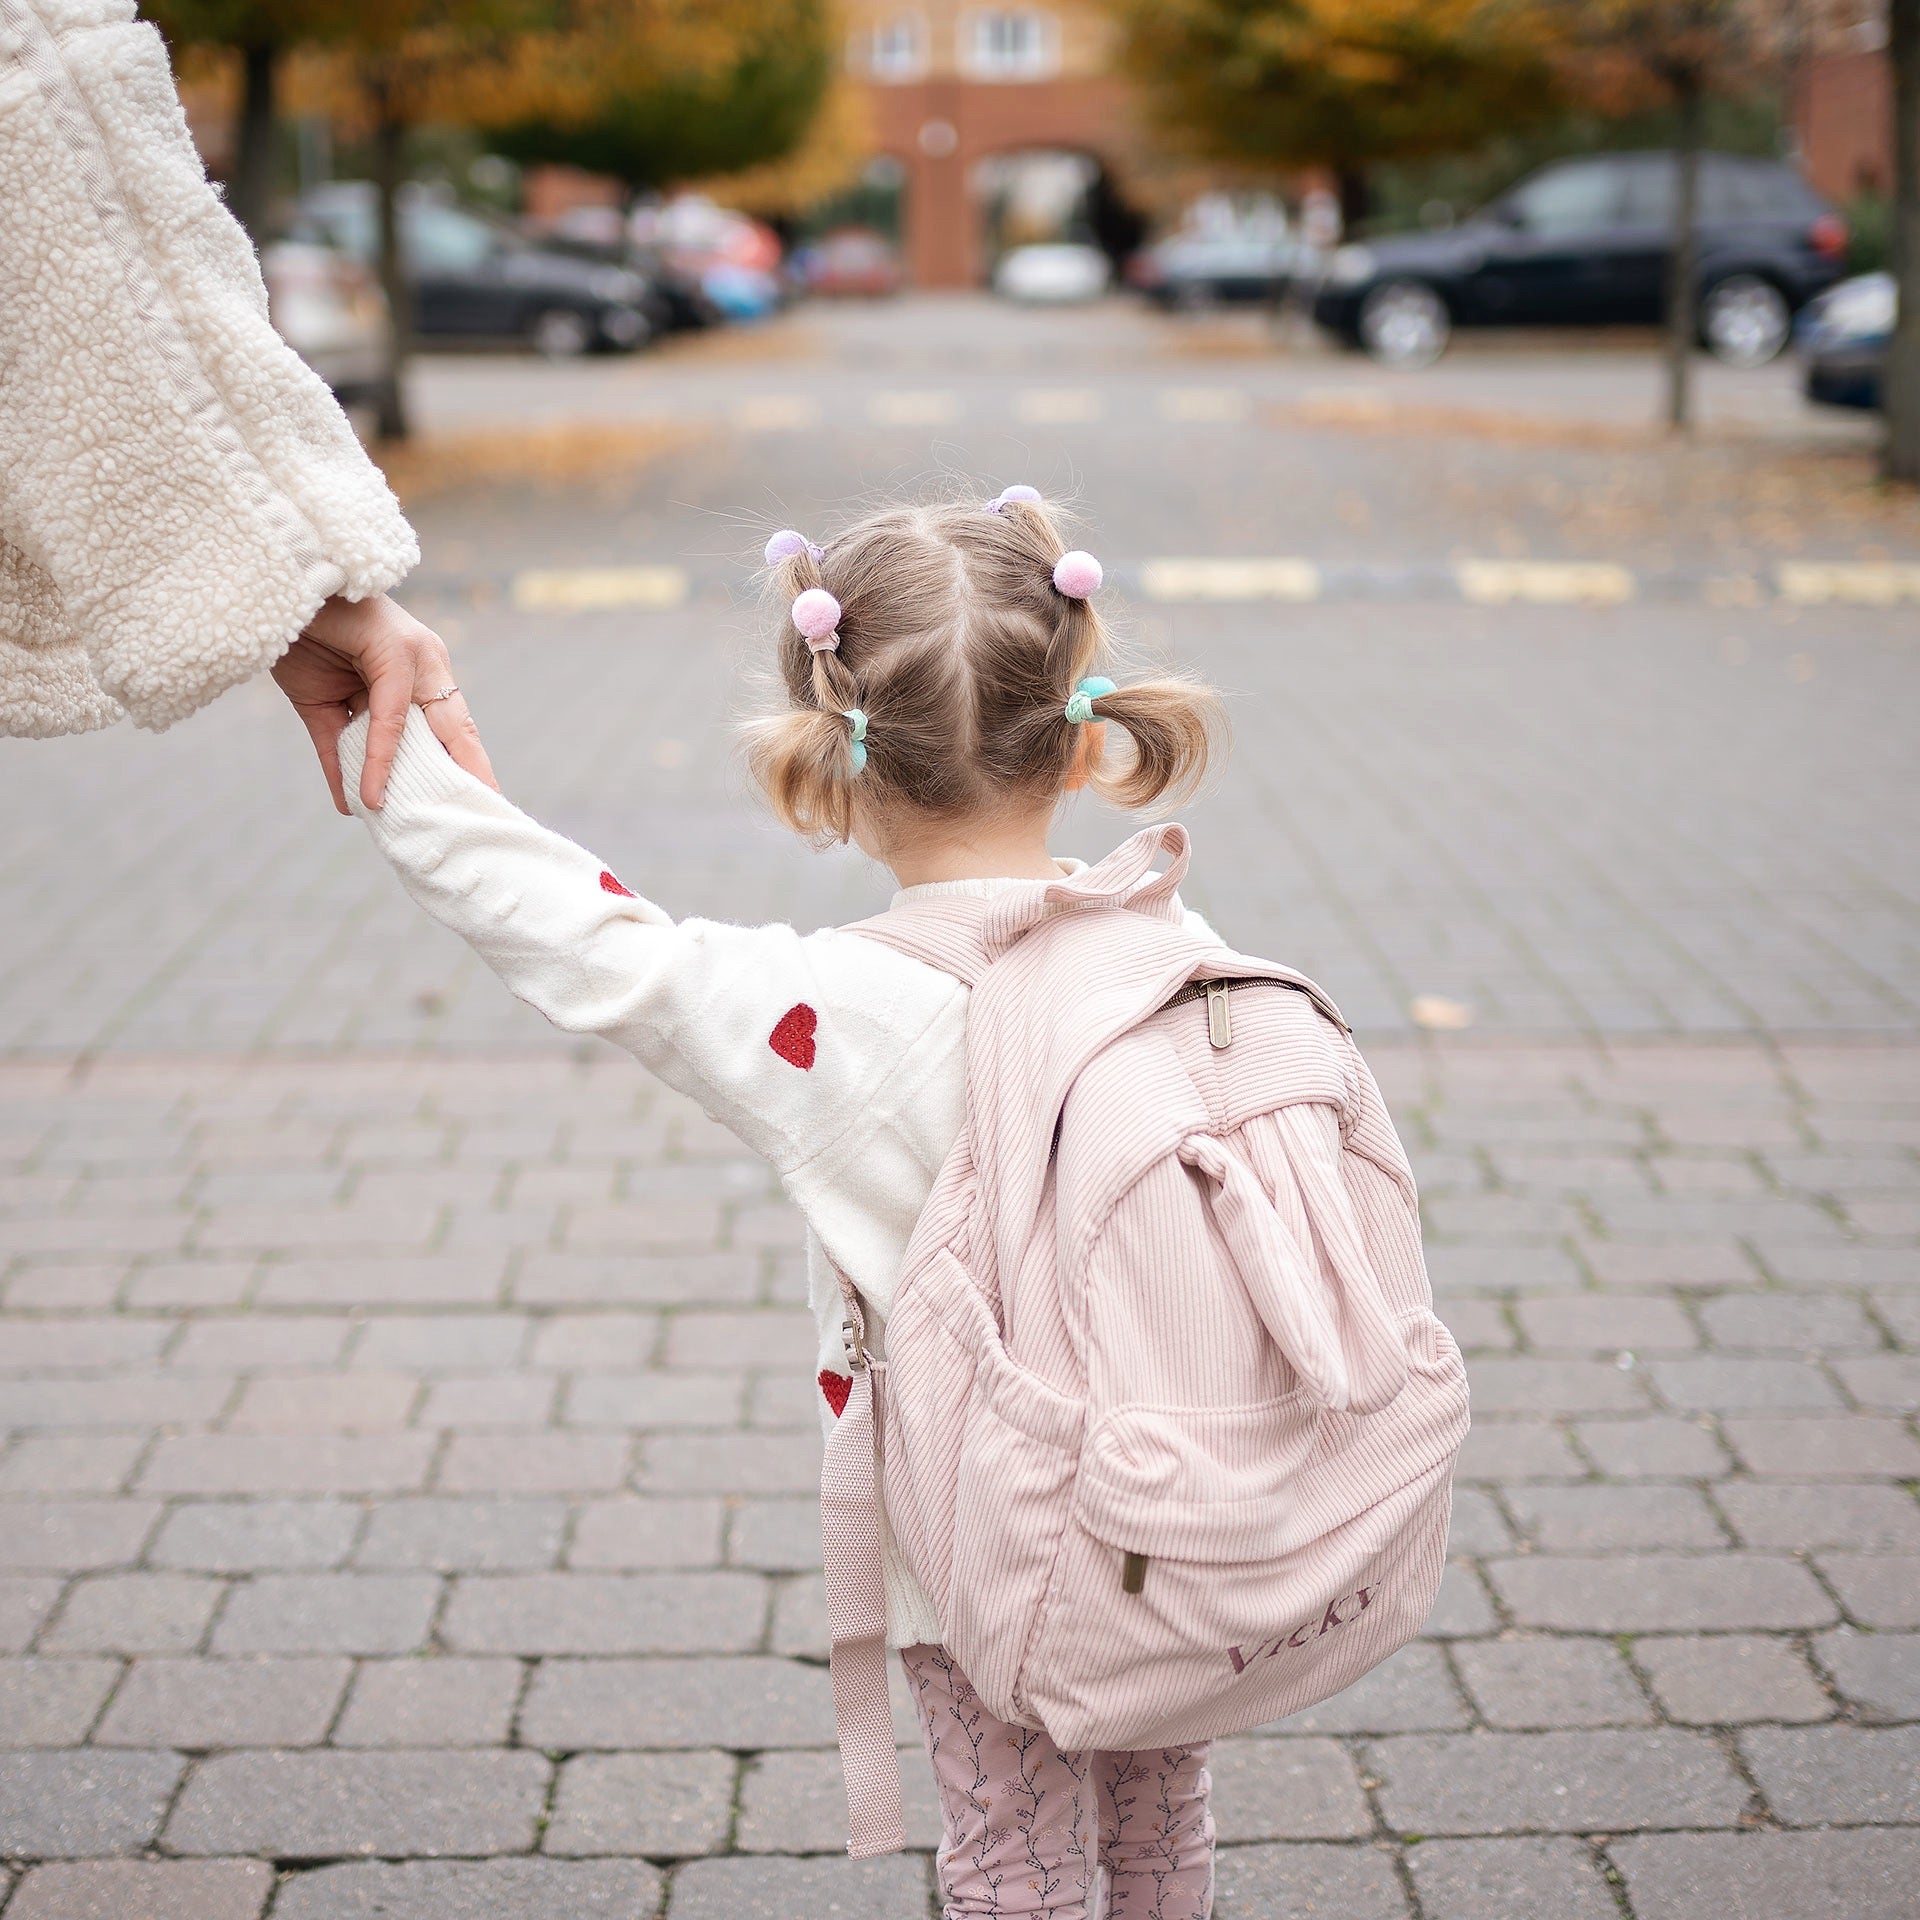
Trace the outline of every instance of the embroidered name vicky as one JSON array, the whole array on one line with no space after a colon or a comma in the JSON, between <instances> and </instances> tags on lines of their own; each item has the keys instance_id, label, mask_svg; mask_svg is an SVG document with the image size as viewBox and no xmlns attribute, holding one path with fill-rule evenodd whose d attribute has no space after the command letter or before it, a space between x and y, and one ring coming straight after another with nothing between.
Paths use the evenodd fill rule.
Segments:
<instances>
[{"instance_id":1,"label":"embroidered name vicky","mask_svg":"<svg viewBox=\"0 0 1920 1920\"><path fill-rule=\"evenodd\" d=\"M1317 1622L1310 1618L1285 1635L1278 1636L1269 1642L1256 1643L1251 1652L1240 1646L1227 1648L1226 1653L1235 1674L1240 1674L1257 1661L1272 1657L1289 1648L1299 1649L1310 1638L1316 1638L1357 1618L1367 1607L1380 1588L1377 1584L1334 1599ZM1356 1602L1344 1617L1339 1610L1350 1602Z\"/></svg>"}]
</instances>

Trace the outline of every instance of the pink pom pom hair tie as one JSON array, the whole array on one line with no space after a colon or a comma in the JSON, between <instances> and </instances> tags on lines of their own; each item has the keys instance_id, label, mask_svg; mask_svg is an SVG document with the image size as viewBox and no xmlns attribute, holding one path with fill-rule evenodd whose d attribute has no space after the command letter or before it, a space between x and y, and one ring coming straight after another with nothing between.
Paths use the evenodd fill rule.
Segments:
<instances>
[{"instance_id":1,"label":"pink pom pom hair tie","mask_svg":"<svg viewBox=\"0 0 1920 1920\"><path fill-rule=\"evenodd\" d=\"M987 504L987 511L999 513L1009 504L1017 502L1039 504L1042 499L1040 492L1030 485L1016 484L1007 487L992 501Z\"/></svg>"},{"instance_id":2,"label":"pink pom pom hair tie","mask_svg":"<svg viewBox=\"0 0 1920 1920\"><path fill-rule=\"evenodd\" d=\"M764 561L771 568L805 551L816 562L823 558L823 549L796 530L788 528L777 531L767 541L764 551Z\"/></svg>"},{"instance_id":3,"label":"pink pom pom hair tie","mask_svg":"<svg viewBox=\"0 0 1920 1920\"><path fill-rule=\"evenodd\" d=\"M791 612L794 627L805 637L811 652L836 651L839 644L838 626L842 610L836 598L822 588L805 589L793 600Z\"/></svg>"},{"instance_id":4,"label":"pink pom pom hair tie","mask_svg":"<svg viewBox=\"0 0 1920 1920\"><path fill-rule=\"evenodd\" d=\"M1085 600L1101 587L1103 580L1103 570L1099 561L1092 555L1082 550L1072 550L1063 555L1055 565L1052 578L1057 591L1067 598Z\"/></svg>"}]
</instances>

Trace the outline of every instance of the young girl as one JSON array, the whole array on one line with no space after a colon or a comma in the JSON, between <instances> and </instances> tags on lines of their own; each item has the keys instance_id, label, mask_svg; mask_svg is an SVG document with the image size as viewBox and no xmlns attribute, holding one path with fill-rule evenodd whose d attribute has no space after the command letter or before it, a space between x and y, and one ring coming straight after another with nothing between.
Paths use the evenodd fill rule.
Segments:
<instances>
[{"instance_id":1,"label":"young girl","mask_svg":"<svg viewBox=\"0 0 1920 1920\"><path fill-rule=\"evenodd\" d=\"M908 1237L963 1118L966 990L955 978L856 933L672 920L589 854L539 826L446 758L416 710L377 814L357 808L415 900L470 942L510 988L566 1031L598 1033L626 1048L770 1161L807 1220L823 1428L847 1402L838 1268L857 1288L876 1355ZM1103 675L1110 641L1090 601L1101 571L1090 555L1068 552L1037 492L1013 486L990 503L896 509L860 521L822 548L789 531L770 540L786 710L752 727L748 763L781 821L813 841L851 840L894 872L904 901L986 902L1010 888L1080 870L1047 850L1062 795L1085 785L1126 807L1150 807L1193 786L1205 770L1219 707L1204 687L1170 677L1120 687ZM888 1541L885 1562L889 1643L900 1649L938 1781L946 1831L938 1862L948 1915L1088 1920L1104 1878L1107 1920L1205 1920L1211 1907L1213 1837L1205 1747L1110 1753L1060 1751L1044 1734L995 1720L939 1641L940 1622ZM341 742L348 794L356 794L366 728L358 721ZM1107 726L1124 731L1130 751L1106 754Z\"/></svg>"}]
</instances>

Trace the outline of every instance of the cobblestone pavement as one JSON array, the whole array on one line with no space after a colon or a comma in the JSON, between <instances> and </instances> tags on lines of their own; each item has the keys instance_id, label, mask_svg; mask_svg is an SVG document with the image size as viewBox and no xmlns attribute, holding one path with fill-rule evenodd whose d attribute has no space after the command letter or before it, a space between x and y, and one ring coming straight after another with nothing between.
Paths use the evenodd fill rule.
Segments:
<instances>
[{"instance_id":1,"label":"cobblestone pavement","mask_svg":"<svg viewBox=\"0 0 1920 1920\"><path fill-rule=\"evenodd\" d=\"M1729 586L1797 556L1898 568L1920 555L1909 521L1768 466L1796 431L1775 385L1724 384L1727 437L1691 454L1489 429L1476 408L1606 416L1628 384L1606 365L1463 359L1397 423L1317 416L1307 375L1108 316L1080 326L982 307L815 319L706 359L559 371L464 362L430 369L428 398L448 423L650 411L700 416L669 459L543 489L495 482L426 498L421 606L446 627L510 792L678 910L841 920L885 897L862 862L805 854L743 808L722 733L751 631L740 554L852 493L934 468L1078 487L1129 633L1190 660L1235 693L1241 746L1219 792L1195 810L1196 899L1236 940L1316 973L1355 1019L1417 1161L1436 1293L1468 1356L1475 1402L1446 1589L1423 1638L1334 1703L1217 1751L1222 1920L1914 1920L1920 1905L1920 917L1912 607L1796 604ZM932 1810L916 1759L910 1855L847 1863L824 1672L813 1400L794 1218L757 1162L622 1060L554 1037L412 911L323 797L276 696L249 687L178 731L10 747L0 758L0 1919L4 1920L924 1920ZM1180 554L1426 568L1485 554L1692 569L1698 593L1601 607L1439 603L1407 591L1301 605L1144 598L1144 561ZM536 614L498 591L522 569L688 565L678 604ZM1422 997L1467 1009L1467 1034L1421 1034ZM1119 825L1086 815L1062 845L1098 853Z\"/></svg>"}]
</instances>

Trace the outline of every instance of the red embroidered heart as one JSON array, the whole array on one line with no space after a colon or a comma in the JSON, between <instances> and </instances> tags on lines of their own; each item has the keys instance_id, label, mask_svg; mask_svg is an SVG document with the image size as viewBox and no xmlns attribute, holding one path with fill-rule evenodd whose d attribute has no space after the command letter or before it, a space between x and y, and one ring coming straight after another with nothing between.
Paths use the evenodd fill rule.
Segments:
<instances>
[{"instance_id":1,"label":"red embroidered heart","mask_svg":"<svg viewBox=\"0 0 1920 1920\"><path fill-rule=\"evenodd\" d=\"M602 889L610 894L628 898L637 897L627 888L608 870L602 870L599 876L599 884Z\"/></svg>"},{"instance_id":2,"label":"red embroidered heart","mask_svg":"<svg viewBox=\"0 0 1920 1920\"><path fill-rule=\"evenodd\" d=\"M782 1016L769 1037L769 1045L777 1055L802 1071L810 1070L816 1059L815 1037L818 1021L816 1010L804 1003L797 1003Z\"/></svg>"},{"instance_id":3,"label":"red embroidered heart","mask_svg":"<svg viewBox=\"0 0 1920 1920\"><path fill-rule=\"evenodd\" d=\"M842 1415L850 1395L852 1382L850 1377L840 1375L824 1368L817 1376L819 1387L837 1419Z\"/></svg>"}]
</instances>

